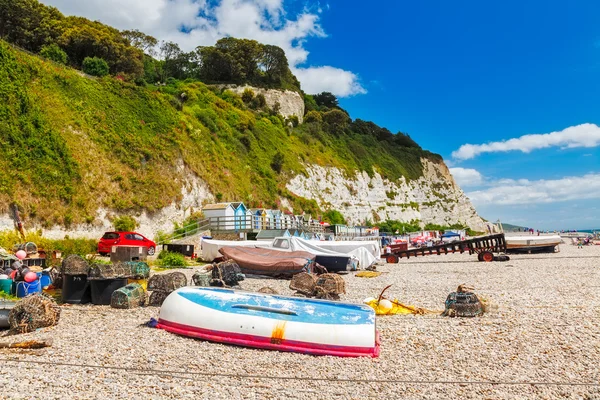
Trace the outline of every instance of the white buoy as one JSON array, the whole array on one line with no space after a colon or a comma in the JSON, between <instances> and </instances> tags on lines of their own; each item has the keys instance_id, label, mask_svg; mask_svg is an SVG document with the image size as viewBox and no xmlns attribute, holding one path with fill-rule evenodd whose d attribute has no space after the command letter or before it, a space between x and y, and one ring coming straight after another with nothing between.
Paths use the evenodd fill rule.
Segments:
<instances>
[{"instance_id":1,"label":"white buoy","mask_svg":"<svg viewBox=\"0 0 600 400\"><path fill-rule=\"evenodd\" d=\"M392 302L386 299L382 299L379 303L378 305L381 311L386 312L390 312L388 311L392 310L393 306Z\"/></svg>"}]
</instances>

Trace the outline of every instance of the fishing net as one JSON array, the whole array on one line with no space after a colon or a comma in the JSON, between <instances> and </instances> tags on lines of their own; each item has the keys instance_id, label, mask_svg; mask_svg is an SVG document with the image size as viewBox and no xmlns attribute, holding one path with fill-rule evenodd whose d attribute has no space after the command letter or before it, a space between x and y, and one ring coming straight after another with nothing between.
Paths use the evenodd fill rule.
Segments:
<instances>
[{"instance_id":1,"label":"fishing net","mask_svg":"<svg viewBox=\"0 0 600 400\"><path fill-rule=\"evenodd\" d=\"M124 278L143 279L149 276L150 269L147 263L136 261L130 261L126 262L118 262L111 264L93 264L90 268L88 278L92 280L97 279L101 280L106 279Z\"/></svg>"},{"instance_id":2,"label":"fishing net","mask_svg":"<svg viewBox=\"0 0 600 400\"><path fill-rule=\"evenodd\" d=\"M12 332L17 333L25 333L34 331L37 329L55 325L59 322L60 310L54 299L42 294L35 294L26 297L19 301L10 312L8 316L8 321Z\"/></svg>"},{"instance_id":3,"label":"fishing net","mask_svg":"<svg viewBox=\"0 0 600 400\"><path fill-rule=\"evenodd\" d=\"M154 291L150 294L148 304L150 306L161 306L164 301L168 296L171 293L169 293L162 291Z\"/></svg>"},{"instance_id":4,"label":"fishing net","mask_svg":"<svg viewBox=\"0 0 600 400\"><path fill-rule=\"evenodd\" d=\"M345 281L340 275L331 273L326 273L328 274L323 274L317 277L314 294L316 298L334 300L338 300L340 294L346 294L345 285Z\"/></svg>"},{"instance_id":5,"label":"fishing net","mask_svg":"<svg viewBox=\"0 0 600 400\"><path fill-rule=\"evenodd\" d=\"M471 292L459 292L453 292L449 294L445 302L445 309L441 316L458 317L472 317L480 315L483 313L483 308L479 299L475 293Z\"/></svg>"},{"instance_id":6,"label":"fishing net","mask_svg":"<svg viewBox=\"0 0 600 400\"><path fill-rule=\"evenodd\" d=\"M148 291L161 291L169 293L175 290L187 285L187 279L184 273L178 272L171 272L173 273L161 274L153 275L148 281Z\"/></svg>"},{"instance_id":7,"label":"fishing net","mask_svg":"<svg viewBox=\"0 0 600 400\"><path fill-rule=\"evenodd\" d=\"M111 296L111 307L121 309L129 309L138 307L144 305L146 301L146 293L144 289L140 284L136 283L131 283L124 287L118 289L113 292Z\"/></svg>"},{"instance_id":8,"label":"fishing net","mask_svg":"<svg viewBox=\"0 0 600 400\"><path fill-rule=\"evenodd\" d=\"M245 275L241 271L239 265L235 262L231 260L228 260L223 262L213 265L212 272L212 278L209 285L214 286L227 287L239 285L239 281L245 280Z\"/></svg>"},{"instance_id":9,"label":"fishing net","mask_svg":"<svg viewBox=\"0 0 600 400\"><path fill-rule=\"evenodd\" d=\"M272 294L276 295L279 294L278 291L270 287L263 287L258 290L259 293Z\"/></svg>"},{"instance_id":10,"label":"fishing net","mask_svg":"<svg viewBox=\"0 0 600 400\"><path fill-rule=\"evenodd\" d=\"M297 291L303 294L312 295L316 286L317 276L315 275L304 272L302 272L293 276L290 282L289 288Z\"/></svg>"},{"instance_id":11,"label":"fishing net","mask_svg":"<svg viewBox=\"0 0 600 400\"><path fill-rule=\"evenodd\" d=\"M63 259L61 269L61 273L68 275L87 275L90 267L88 261L78 255L72 254Z\"/></svg>"},{"instance_id":12,"label":"fishing net","mask_svg":"<svg viewBox=\"0 0 600 400\"><path fill-rule=\"evenodd\" d=\"M212 276L212 271L210 270L197 270L192 277L192 283L196 286L200 286L205 287L210 285L210 283Z\"/></svg>"}]
</instances>

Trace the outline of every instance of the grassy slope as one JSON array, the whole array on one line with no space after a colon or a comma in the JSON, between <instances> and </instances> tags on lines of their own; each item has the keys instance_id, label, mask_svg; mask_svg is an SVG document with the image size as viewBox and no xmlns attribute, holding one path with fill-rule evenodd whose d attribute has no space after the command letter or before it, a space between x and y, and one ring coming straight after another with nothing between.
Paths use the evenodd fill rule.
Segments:
<instances>
[{"instance_id":1,"label":"grassy slope","mask_svg":"<svg viewBox=\"0 0 600 400\"><path fill-rule=\"evenodd\" d=\"M218 93L199 82L175 82L166 87L143 88L111 78L92 79L81 76L78 71L56 65L13 49L0 40L0 146L5 154L0 159L0 205L16 200L25 211L25 218L38 220L47 225L92 222L98 206L121 211L155 211L179 199L184 172L177 166L182 164L207 182L212 192L221 194L224 200L242 200L252 205L277 206L280 196L290 198L296 210L316 211L316 203L292 196L284 187L293 174L302 173L304 162L343 168L350 175L356 170L377 170L390 179L419 177L422 170L419 157L428 154L416 149L391 149L367 135L332 136L313 124L305 124L292 131L286 127L281 118L251 111L231 92ZM278 151L285 155L282 173L278 175L269 165Z\"/></svg>"}]
</instances>

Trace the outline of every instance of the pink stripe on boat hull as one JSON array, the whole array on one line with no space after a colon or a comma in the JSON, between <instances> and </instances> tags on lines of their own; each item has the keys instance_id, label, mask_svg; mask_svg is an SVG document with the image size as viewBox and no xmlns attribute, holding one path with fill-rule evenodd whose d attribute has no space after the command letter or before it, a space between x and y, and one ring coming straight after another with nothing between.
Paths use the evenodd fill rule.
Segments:
<instances>
[{"instance_id":1,"label":"pink stripe on boat hull","mask_svg":"<svg viewBox=\"0 0 600 400\"><path fill-rule=\"evenodd\" d=\"M256 348L285 351L316 355L330 355L344 357L359 357L363 356L378 357L380 350L379 332L377 331L374 347L365 347L339 346L305 342L282 339L279 343L272 343L271 338L267 337L228 332L216 331L177 323L159 319L157 327L177 334L218 342Z\"/></svg>"}]
</instances>

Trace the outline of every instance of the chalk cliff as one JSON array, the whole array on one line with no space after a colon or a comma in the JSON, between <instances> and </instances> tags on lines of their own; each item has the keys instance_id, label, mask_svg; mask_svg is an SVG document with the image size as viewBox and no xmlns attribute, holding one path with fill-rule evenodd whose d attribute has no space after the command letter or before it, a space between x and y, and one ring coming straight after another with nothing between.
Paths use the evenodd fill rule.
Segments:
<instances>
[{"instance_id":1,"label":"chalk cliff","mask_svg":"<svg viewBox=\"0 0 600 400\"><path fill-rule=\"evenodd\" d=\"M368 220L372 222L387 220L397 220L404 221L419 220L424 224L431 223L443 225L462 223L480 232L487 229L485 221L479 217L470 201L454 180L445 164L422 159L424 175L416 180L408 181L403 178L397 182L390 182L376 173L371 177L365 172L358 173L353 177L347 177L341 170L313 165L307 168L307 175L299 175L290 181L286 188L296 195L315 200L324 209L331 208L340 211L350 223L361 224Z\"/></svg>"},{"instance_id":2,"label":"chalk cliff","mask_svg":"<svg viewBox=\"0 0 600 400\"><path fill-rule=\"evenodd\" d=\"M246 89L249 89L253 91L255 95L261 94L264 95L266 103L269 108L274 108L279 107L279 114L286 118L294 115L298 117L300 123L302 123L305 110L305 106L303 98L298 92L287 90L267 89L255 87L247 85L242 86L230 85L215 85L224 88L225 88L241 96Z\"/></svg>"}]
</instances>

